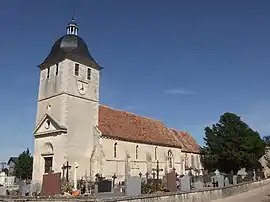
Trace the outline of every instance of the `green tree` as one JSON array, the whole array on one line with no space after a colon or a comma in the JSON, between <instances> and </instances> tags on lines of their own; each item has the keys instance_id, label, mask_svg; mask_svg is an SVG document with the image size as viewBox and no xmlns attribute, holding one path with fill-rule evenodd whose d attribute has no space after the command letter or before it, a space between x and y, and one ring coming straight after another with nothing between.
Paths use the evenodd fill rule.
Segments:
<instances>
[{"instance_id":1,"label":"green tree","mask_svg":"<svg viewBox=\"0 0 270 202\"><path fill-rule=\"evenodd\" d=\"M16 162L15 163L15 176L20 179L24 180L27 179L31 179L32 175L33 163L33 158L28 148L27 150L22 152L19 156Z\"/></svg>"},{"instance_id":2,"label":"green tree","mask_svg":"<svg viewBox=\"0 0 270 202\"><path fill-rule=\"evenodd\" d=\"M201 160L203 165L205 169L209 171L213 171L217 169L223 172L229 173L233 171L234 175L240 168L253 169L260 168L260 164L258 160L264 155L265 151L265 142L261 138L258 132L251 129L246 123L242 121L240 117L235 114L231 113L224 113L220 118L219 122L212 125L212 128L208 127L205 128L205 146L201 148Z\"/></svg>"}]
</instances>

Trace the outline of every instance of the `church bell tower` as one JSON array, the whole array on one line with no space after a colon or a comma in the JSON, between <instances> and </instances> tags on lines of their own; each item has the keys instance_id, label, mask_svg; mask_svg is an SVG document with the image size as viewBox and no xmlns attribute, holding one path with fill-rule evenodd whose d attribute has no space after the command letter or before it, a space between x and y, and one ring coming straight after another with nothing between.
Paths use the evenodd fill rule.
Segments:
<instances>
[{"instance_id":1,"label":"church bell tower","mask_svg":"<svg viewBox=\"0 0 270 202\"><path fill-rule=\"evenodd\" d=\"M44 61L39 65L40 71L40 77L37 106L36 125L34 132L34 154L33 181L41 183L43 175L49 172L62 172L61 168L68 161L70 165L78 164L77 175L80 177L89 172L90 166L90 158L93 147L94 129L98 124L99 100L99 80L101 67L97 63L90 54L87 46L83 39L78 36L78 27L73 16L66 29L66 34L57 40L52 47L50 52Z\"/></svg>"}]
</instances>

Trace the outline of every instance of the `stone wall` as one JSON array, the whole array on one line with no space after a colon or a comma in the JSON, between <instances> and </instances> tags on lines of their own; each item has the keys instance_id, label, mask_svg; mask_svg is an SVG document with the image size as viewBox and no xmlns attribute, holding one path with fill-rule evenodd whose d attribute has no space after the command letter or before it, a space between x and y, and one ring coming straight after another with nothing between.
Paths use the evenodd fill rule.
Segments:
<instances>
[{"instance_id":1,"label":"stone wall","mask_svg":"<svg viewBox=\"0 0 270 202\"><path fill-rule=\"evenodd\" d=\"M260 181L251 183L243 183L238 185L232 186L226 188L218 189L219 188L199 191L190 192L186 193L181 192L177 193L155 194L141 196L135 197L119 197L111 199L105 199L83 198L76 198L76 200L72 197L66 198L62 197L56 198L41 198L23 197L13 198L6 196L0 196L0 201L7 202L31 201L32 202L56 202L79 201L83 202L86 201L90 202L99 201L107 201L107 202L111 201L117 202L115 201L130 202L153 202L158 201L181 202L209 202L213 200L219 199L234 195L254 189L263 187L270 184L270 179Z\"/></svg>"}]
</instances>

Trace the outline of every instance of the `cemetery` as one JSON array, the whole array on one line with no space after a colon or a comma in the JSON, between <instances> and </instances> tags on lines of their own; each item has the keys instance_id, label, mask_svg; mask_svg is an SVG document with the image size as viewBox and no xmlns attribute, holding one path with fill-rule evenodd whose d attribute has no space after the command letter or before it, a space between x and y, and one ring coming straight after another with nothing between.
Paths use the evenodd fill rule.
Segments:
<instances>
[{"instance_id":1,"label":"cemetery","mask_svg":"<svg viewBox=\"0 0 270 202\"><path fill-rule=\"evenodd\" d=\"M24 199L35 201L50 198L59 201L64 201L73 198L77 200L92 200L101 199L106 200L112 199L122 201L134 199L138 200L146 197L153 201L157 197L170 197L180 199L185 202L189 197L206 197L202 195L215 198L222 197L249 190L258 187L263 186L270 183L270 179L262 179L260 175L254 171L249 173L243 169L239 171L237 175L230 175L222 173L217 170L213 173L209 173L201 176L194 176L191 171L187 175L181 176L176 173L174 169L161 178L159 172L163 172L158 163L151 174L147 173L143 174L141 173L137 176L131 176L129 166L127 166L125 181L117 183L115 183L116 175L113 175L111 179L107 179L97 172L94 182L86 174L81 180L76 180L76 172L71 179L69 172L71 167L67 161L63 168L63 173L55 173L52 171L43 176L43 182L41 186L33 184L29 181L23 180L16 184L14 180L13 181L6 177L7 181L0 178L1 187L0 185L0 192L1 198L5 200ZM8 182L6 185L2 182Z\"/></svg>"}]
</instances>

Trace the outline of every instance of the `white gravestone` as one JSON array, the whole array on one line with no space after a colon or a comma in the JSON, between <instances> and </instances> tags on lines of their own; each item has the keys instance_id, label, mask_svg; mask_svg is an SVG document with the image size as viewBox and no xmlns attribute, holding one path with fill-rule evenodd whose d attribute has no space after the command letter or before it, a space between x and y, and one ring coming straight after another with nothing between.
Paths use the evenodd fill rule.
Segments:
<instances>
[{"instance_id":1,"label":"white gravestone","mask_svg":"<svg viewBox=\"0 0 270 202\"><path fill-rule=\"evenodd\" d=\"M180 183L181 191L190 191L190 176L188 175L183 176L180 180Z\"/></svg>"},{"instance_id":2,"label":"white gravestone","mask_svg":"<svg viewBox=\"0 0 270 202\"><path fill-rule=\"evenodd\" d=\"M228 177L226 177L224 182L225 186L226 187L230 185Z\"/></svg>"},{"instance_id":3,"label":"white gravestone","mask_svg":"<svg viewBox=\"0 0 270 202\"><path fill-rule=\"evenodd\" d=\"M77 190L77 170L79 166L77 162L75 162L74 165L74 190Z\"/></svg>"},{"instance_id":4,"label":"white gravestone","mask_svg":"<svg viewBox=\"0 0 270 202\"><path fill-rule=\"evenodd\" d=\"M234 175L233 178L233 185L237 185L237 175Z\"/></svg>"},{"instance_id":5,"label":"white gravestone","mask_svg":"<svg viewBox=\"0 0 270 202\"><path fill-rule=\"evenodd\" d=\"M141 195L141 178L136 176L133 176L126 179L126 186L125 195L128 196L136 196Z\"/></svg>"}]
</instances>

